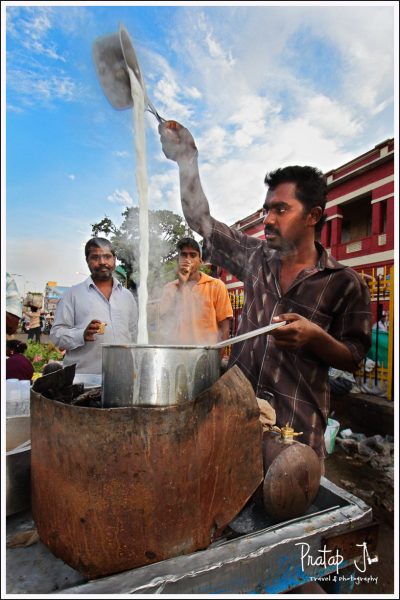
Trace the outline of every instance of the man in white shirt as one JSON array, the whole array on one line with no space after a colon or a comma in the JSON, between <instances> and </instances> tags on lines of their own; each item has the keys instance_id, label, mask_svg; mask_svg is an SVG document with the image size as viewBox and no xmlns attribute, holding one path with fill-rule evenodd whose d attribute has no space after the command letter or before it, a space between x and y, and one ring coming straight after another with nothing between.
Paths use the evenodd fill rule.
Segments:
<instances>
[{"instance_id":1,"label":"man in white shirt","mask_svg":"<svg viewBox=\"0 0 400 600\"><path fill-rule=\"evenodd\" d=\"M58 304L53 325L50 332L50 340L59 348L66 351L63 363L64 366L76 364L76 373L100 374L102 370L102 344L127 344L136 342L137 330L138 310L135 298L113 275L116 266L115 251L107 239L94 237L85 244L85 255L91 276L81 283L70 288L63 296Z\"/></svg>"}]
</instances>

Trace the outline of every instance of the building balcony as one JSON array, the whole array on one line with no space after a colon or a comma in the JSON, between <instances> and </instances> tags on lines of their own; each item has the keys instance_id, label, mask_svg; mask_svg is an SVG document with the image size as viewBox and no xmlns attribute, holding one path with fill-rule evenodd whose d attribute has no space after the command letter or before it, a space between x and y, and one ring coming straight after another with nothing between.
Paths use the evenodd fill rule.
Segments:
<instances>
[{"instance_id":1,"label":"building balcony","mask_svg":"<svg viewBox=\"0 0 400 600\"><path fill-rule=\"evenodd\" d=\"M333 244L330 249L332 255L339 261L354 257L373 254L386 251L387 250L393 250L393 246L390 242L389 236L386 234L376 234L357 240L353 240L346 243L341 243L335 246Z\"/></svg>"}]
</instances>

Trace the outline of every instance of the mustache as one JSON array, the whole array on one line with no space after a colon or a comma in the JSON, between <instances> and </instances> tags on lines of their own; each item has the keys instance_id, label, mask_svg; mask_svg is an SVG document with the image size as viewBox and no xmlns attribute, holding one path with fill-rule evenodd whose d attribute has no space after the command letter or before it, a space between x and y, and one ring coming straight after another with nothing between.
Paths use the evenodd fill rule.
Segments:
<instances>
[{"instance_id":1,"label":"mustache","mask_svg":"<svg viewBox=\"0 0 400 600\"><path fill-rule=\"evenodd\" d=\"M280 234L279 230L278 230L271 226L270 225L266 225L264 229L265 230L265 234L273 234L278 235Z\"/></svg>"}]
</instances>

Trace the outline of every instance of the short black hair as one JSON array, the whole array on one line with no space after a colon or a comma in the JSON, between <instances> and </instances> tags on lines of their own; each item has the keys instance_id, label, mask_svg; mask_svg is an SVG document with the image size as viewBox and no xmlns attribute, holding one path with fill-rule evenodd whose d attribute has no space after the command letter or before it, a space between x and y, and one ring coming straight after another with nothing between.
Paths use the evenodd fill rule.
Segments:
<instances>
[{"instance_id":1,"label":"short black hair","mask_svg":"<svg viewBox=\"0 0 400 600\"><path fill-rule=\"evenodd\" d=\"M294 183L296 186L296 197L303 205L306 212L310 212L313 207L320 207L322 210L322 215L315 227L316 232L320 232L325 221L325 217L324 213L328 188L324 175L319 169L308 166L300 166L296 165L281 168L266 174L264 182L270 190L274 190L279 185L283 183Z\"/></svg>"},{"instance_id":2,"label":"short black hair","mask_svg":"<svg viewBox=\"0 0 400 600\"><path fill-rule=\"evenodd\" d=\"M186 237L181 239L177 242L176 247L179 251L181 251L183 247L188 246L192 248L198 252L200 256L201 259L202 255L202 250L200 245L195 239L188 237Z\"/></svg>"},{"instance_id":3,"label":"short black hair","mask_svg":"<svg viewBox=\"0 0 400 600\"><path fill-rule=\"evenodd\" d=\"M50 361L46 364L45 364L42 370L42 375L47 375L49 374L63 369L63 366L59 363L55 361Z\"/></svg>"},{"instance_id":4,"label":"short black hair","mask_svg":"<svg viewBox=\"0 0 400 600\"><path fill-rule=\"evenodd\" d=\"M23 354L27 348L27 344L21 341L17 340L7 340L6 342L6 346L8 350L12 351L16 354Z\"/></svg>"},{"instance_id":5,"label":"short black hair","mask_svg":"<svg viewBox=\"0 0 400 600\"><path fill-rule=\"evenodd\" d=\"M110 241L104 238L96 237L94 237L89 240L88 241L85 246L85 256L87 260L90 250L91 247L101 248L105 246L107 246L110 250L114 257L115 255L115 251Z\"/></svg>"}]
</instances>

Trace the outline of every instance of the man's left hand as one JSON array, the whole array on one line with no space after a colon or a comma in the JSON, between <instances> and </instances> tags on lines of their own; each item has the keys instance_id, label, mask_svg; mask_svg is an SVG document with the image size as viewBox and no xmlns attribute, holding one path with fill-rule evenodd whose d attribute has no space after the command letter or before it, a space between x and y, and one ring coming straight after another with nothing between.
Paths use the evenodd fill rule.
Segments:
<instances>
[{"instance_id":1,"label":"man's left hand","mask_svg":"<svg viewBox=\"0 0 400 600\"><path fill-rule=\"evenodd\" d=\"M276 346L281 349L290 350L297 350L315 339L318 334L319 326L313 323L301 315L294 313L286 313L273 318L273 322L286 321L287 325L278 328L270 333L274 338Z\"/></svg>"},{"instance_id":2,"label":"man's left hand","mask_svg":"<svg viewBox=\"0 0 400 600\"><path fill-rule=\"evenodd\" d=\"M269 402L263 399L256 397L257 403L260 411L260 415L259 419L263 429L263 431L269 430L272 426L276 424L276 414L275 409L271 406Z\"/></svg>"}]
</instances>

